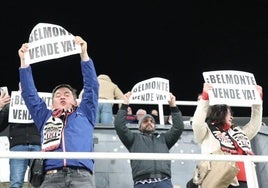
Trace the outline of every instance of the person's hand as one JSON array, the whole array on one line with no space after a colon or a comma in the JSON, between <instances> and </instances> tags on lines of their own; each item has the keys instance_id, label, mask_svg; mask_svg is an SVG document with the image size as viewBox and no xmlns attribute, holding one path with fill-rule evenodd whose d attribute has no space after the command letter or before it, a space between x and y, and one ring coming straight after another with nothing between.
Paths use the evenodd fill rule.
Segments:
<instances>
[{"instance_id":1,"label":"person's hand","mask_svg":"<svg viewBox=\"0 0 268 188\"><path fill-rule=\"evenodd\" d=\"M0 99L0 109L2 109L6 104L10 103L11 98L10 97L7 93L3 92L1 92Z\"/></svg>"},{"instance_id":2,"label":"person's hand","mask_svg":"<svg viewBox=\"0 0 268 188\"><path fill-rule=\"evenodd\" d=\"M124 102L122 103L128 105L129 104L129 100L131 96L132 93L130 92L128 92L124 94L123 99Z\"/></svg>"},{"instance_id":3,"label":"person's hand","mask_svg":"<svg viewBox=\"0 0 268 188\"><path fill-rule=\"evenodd\" d=\"M257 85L256 84L256 88L260 95L261 99L263 99L263 91L261 86Z\"/></svg>"},{"instance_id":4,"label":"person's hand","mask_svg":"<svg viewBox=\"0 0 268 188\"><path fill-rule=\"evenodd\" d=\"M203 84L202 99L204 100L208 100L209 99L208 92L210 90L213 88L211 84L209 83L205 83Z\"/></svg>"},{"instance_id":5,"label":"person's hand","mask_svg":"<svg viewBox=\"0 0 268 188\"><path fill-rule=\"evenodd\" d=\"M23 68L30 66L29 65L25 63L25 54L28 50L29 47L27 43L23 43L25 44L22 44L21 48L18 50L18 54L20 58L21 66Z\"/></svg>"},{"instance_id":6,"label":"person's hand","mask_svg":"<svg viewBox=\"0 0 268 188\"><path fill-rule=\"evenodd\" d=\"M170 94L170 100L168 102L170 107L175 107L176 105L176 98L171 92Z\"/></svg>"},{"instance_id":7,"label":"person's hand","mask_svg":"<svg viewBox=\"0 0 268 188\"><path fill-rule=\"evenodd\" d=\"M81 46L81 51L80 55L82 60L84 61L88 61L89 59L89 57L87 51L87 42L83 40L80 36L76 36L74 40L76 44L82 45Z\"/></svg>"},{"instance_id":8,"label":"person's hand","mask_svg":"<svg viewBox=\"0 0 268 188\"><path fill-rule=\"evenodd\" d=\"M203 92L209 93L207 92L213 88L211 84L209 83L204 83L203 86Z\"/></svg>"}]
</instances>

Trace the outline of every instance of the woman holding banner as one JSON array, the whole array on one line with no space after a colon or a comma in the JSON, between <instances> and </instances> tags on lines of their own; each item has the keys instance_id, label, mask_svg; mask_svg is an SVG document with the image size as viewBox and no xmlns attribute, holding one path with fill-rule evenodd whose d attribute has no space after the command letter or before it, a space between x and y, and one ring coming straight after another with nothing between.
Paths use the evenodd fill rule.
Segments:
<instances>
[{"instance_id":1,"label":"woman holding banner","mask_svg":"<svg viewBox=\"0 0 268 188\"><path fill-rule=\"evenodd\" d=\"M254 155L251 147L250 140L254 138L260 129L262 122L262 110L263 112L262 100L260 104L253 104L251 108L251 114L250 121L245 125L240 127L233 124L233 113L231 108L229 105L221 104L216 104L209 107L209 91L214 87L210 84L204 82L202 97L198 102L192 121L194 135L197 141L201 146L201 154L211 154L216 152L229 155ZM225 169L218 169L216 174L212 175L212 170L208 171L204 179L200 181L194 178L193 182L198 184L202 187L210 188L212 182L218 183L216 187L227 188L247 188L247 181L243 162L236 162L236 166L239 170L235 172L233 177L231 177L229 183L220 181L232 172L229 172L221 178L221 174ZM262 99L263 94L261 86L256 85L256 89ZM190 185L190 182L188 182L187 187L195 187Z\"/></svg>"}]
</instances>

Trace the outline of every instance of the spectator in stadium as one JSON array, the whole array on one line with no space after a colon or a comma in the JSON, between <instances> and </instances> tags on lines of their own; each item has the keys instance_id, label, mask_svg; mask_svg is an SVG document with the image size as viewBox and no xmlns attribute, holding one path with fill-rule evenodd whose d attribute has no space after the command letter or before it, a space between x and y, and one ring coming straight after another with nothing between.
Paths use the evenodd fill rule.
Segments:
<instances>
[{"instance_id":1,"label":"spectator in stadium","mask_svg":"<svg viewBox=\"0 0 268 188\"><path fill-rule=\"evenodd\" d=\"M119 88L117 84L114 83L108 75L104 74L100 74L98 77L99 87L99 99L115 100L117 99L118 100L123 99L123 95L124 95L120 88ZM113 103L109 103L99 103L98 105L98 109L96 119L96 123L99 123L108 125L112 125L113 123L114 118L113 109ZM84 90L82 90L79 95L79 98L81 98L83 91ZM120 108L121 104L118 104L118 108Z\"/></svg>"},{"instance_id":2,"label":"spectator in stadium","mask_svg":"<svg viewBox=\"0 0 268 188\"><path fill-rule=\"evenodd\" d=\"M156 126L154 118L150 114L146 114L142 116L139 120L138 124L139 128L139 132L131 131L126 125L127 123L126 118L127 112L127 108L129 105L129 99L131 96L131 92L129 92L124 95L124 102L121 107L118 111L114 123L116 132L122 142L128 150L129 152L146 153L169 153L169 151L172 147L179 139L184 129L184 125L181 112L176 105L176 99L174 95L170 92L170 100L168 101L173 119L173 125L170 129L165 132L159 133L156 130ZM134 183L134 188L173 188L171 177L171 160L131 160L132 175Z\"/></svg>"},{"instance_id":3,"label":"spectator in stadium","mask_svg":"<svg viewBox=\"0 0 268 188\"><path fill-rule=\"evenodd\" d=\"M132 109L129 105L127 109L127 114L126 118L127 122L131 124L131 123L135 123L136 121L136 117L133 113Z\"/></svg>"},{"instance_id":4,"label":"spectator in stadium","mask_svg":"<svg viewBox=\"0 0 268 188\"><path fill-rule=\"evenodd\" d=\"M151 115L154 117L156 125L157 124L159 124L160 123L158 110L156 109L151 109L150 114Z\"/></svg>"},{"instance_id":5,"label":"spectator in stadium","mask_svg":"<svg viewBox=\"0 0 268 188\"><path fill-rule=\"evenodd\" d=\"M220 150L228 154L241 155L254 155L251 146L250 142L256 135L260 129L262 124L262 117L263 109L262 104L256 104L252 105L251 110L251 114L249 122L243 126L238 126L233 123L233 112L230 106L223 104L209 106L209 97L208 92L214 87L210 84L204 82L201 98L198 102L192 121L194 136L199 144L201 145L201 154L209 154L214 152ZM236 162L236 164L240 170L231 183L227 188L247 188L247 181L243 162ZM256 88L261 98L261 100L263 96L262 87L256 84ZM189 185L193 182L188 182L186 187L194 187ZM213 179L217 178L217 176L212 176ZM205 177L209 178L209 174Z\"/></svg>"},{"instance_id":6,"label":"spectator in stadium","mask_svg":"<svg viewBox=\"0 0 268 188\"><path fill-rule=\"evenodd\" d=\"M33 123L11 123L8 121L9 117L10 99L9 94L1 91L0 98L0 133L8 127L9 128L8 137L9 141L10 151L39 151L41 150L40 141L40 135L35 124ZM33 160L24 158L20 159L10 158L9 163L10 170L9 179L10 188L22 188L24 183L24 178L27 171L28 165L29 167L32 161ZM19 84L19 92L20 90L20 82Z\"/></svg>"},{"instance_id":7,"label":"spectator in stadium","mask_svg":"<svg viewBox=\"0 0 268 188\"><path fill-rule=\"evenodd\" d=\"M94 152L93 134L96 120L96 115L98 104L98 99L99 85L94 65L92 60L87 53L87 42L77 35L74 39L75 44L81 45L80 62L81 70L83 78L83 87L84 91L79 106L76 100L77 98L76 90L68 84L61 84L56 86L52 92L52 109L49 109L44 101L38 95L34 82L31 66L25 62L25 54L30 46L26 43L22 45L18 52L21 64L19 69L20 79L22 90L21 94L28 109L41 135L41 149L45 152L55 152L59 154L62 152ZM95 188L94 169L94 160L90 158L86 159L78 159L67 158L55 159L49 158L44 161L45 165L45 178L40 188L56 187L73 188ZM55 75L55 78L60 75Z\"/></svg>"}]
</instances>

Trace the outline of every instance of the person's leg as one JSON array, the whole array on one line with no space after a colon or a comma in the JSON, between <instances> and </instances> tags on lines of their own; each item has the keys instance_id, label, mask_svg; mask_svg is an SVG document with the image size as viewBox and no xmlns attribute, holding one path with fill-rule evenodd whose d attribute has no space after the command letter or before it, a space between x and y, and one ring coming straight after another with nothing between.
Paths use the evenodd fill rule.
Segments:
<instances>
[{"instance_id":1,"label":"person's leg","mask_svg":"<svg viewBox=\"0 0 268 188\"><path fill-rule=\"evenodd\" d=\"M104 104L100 103L99 102L97 111L96 116L96 123L101 123L100 118L101 117L100 114L101 114L102 106Z\"/></svg>"},{"instance_id":2,"label":"person's leg","mask_svg":"<svg viewBox=\"0 0 268 188\"><path fill-rule=\"evenodd\" d=\"M40 188L56 188L54 187L61 188L95 188L95 179L93 174L92 176L90 172L83 169L81 170L71 170L67 172L62 170L57 173L53 174L45 175L45 178Z\"/></svg>"},{"instance_id":3,"label":"person's leg","mask_svg":"<svg viewBox=\"0 0 268 188\"><path fill-rule=\"evenodd\" d=\"M40 187L41 188L67 188L65 183L66 175L67 174L61 173L55 173L57 174L53 174L45 175L45 176L44 180Z\"/></svg>"},{"instance_id":4,"label":"person's leg","mask_svg":"<svg viewBox=\"0 0 268 188\"><path fill-rule=\"evenodd\" d=\"M27 171L28 159L14 159L10 158L9 165L10 163L10 188L19 188L23 187L24 180L26 169ZM27 145L18 145L11 148L10 147L10 151L27 151Z\"/></svg>"},{"instance_id":5,"label":"person's leg","mask_svg":"<svg viewBox=\"0 0 268 188\"><path fill-rule=\"evenodd\" d=\"M29 145L28 150L29 151L41 151L41 146L39 145Z\"/></svg>"},{"instance_id":6,"label":"person's leg","mask_svg":"<svg viewBox=\"0 0 268 188\"><path fill-rule=\"evenodd\" d=\"M102 106L101 115L100 120L101 118L101 122L102 124L111 125L113 124L113 111L112 104L108 103L103 103Z\"/></svg>"},{"instance_id":7,"label":"person's leg","mask_svg":"<svg viewBox=\"0 0 268 188\"><path fill-rule=\"evenodd\" d=\"M134 188L154 188L154 185L152 184L147 184L149 183L144 184L140 184L142 183L134 185Z\"/></svg>"},{"instance_id":8,"label":"person's leg","mask_svg":"<svg viewBox=\"0 0 268 188\"><path fill-rule=\"evenodd\" d=\"M155 188L173 188L173 186L171 180L172 179L166 179L166 180L155 183Z\"/></svg>"},{"instance_id":9,"label":"person's leg","mask_svg":"<svg viewBox=\"0 0 268 188\"><path fill-rule=\"evenodd\" d=\"M94 175L92 175L89 171L82 169L78 170L76 170L66 176L66 181L65 179L66 185L66 187L75 188L95 188L95 179Z\"/></svg>"},{"instance_id":10,"label":"person's leg","mask_svg":"<svg viewBox=\"0 0 268 188\"><path fill-rule=\"evenodd\" d=\"M41 146L39 145L29 145L28 147L28 151L41 151ZM30 168L31 162L32 164L33 159L28 159L28 163L27 163Z\"/></svg>"}]
</instances>

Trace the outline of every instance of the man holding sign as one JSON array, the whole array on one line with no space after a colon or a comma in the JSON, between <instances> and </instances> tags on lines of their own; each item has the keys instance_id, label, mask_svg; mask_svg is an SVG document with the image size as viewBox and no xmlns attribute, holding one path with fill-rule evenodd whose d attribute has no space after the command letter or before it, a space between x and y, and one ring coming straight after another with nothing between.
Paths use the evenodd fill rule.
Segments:
<instances>
[{"instance_id":1,"label":"man holding sign","mask_svg":"<svg viewBox=\"0 0 268 188\"><path fill-rule=\"evenodd\" d=\"M121 107L118 111L114 122L116 131L120 139L125 146L130 152L147 153L169 153L169 151L172 147L178 140L182 133L184 128L184 124L182 118L182 113L176 105L176 98L171 92L169 96L168 102L170 109L172 115L173 123L172 127L164 133L160 133L156 132L156 126L155 119L151 115L147 114L142 116L138 123L139 129L140 132L133 132L126 126L127 122L126 118L127 114L127 108L129 104L132 92L129 92L124 95L124 101ZM135 188L173 188L171 177L171 160L131 160L132 174Z\"/></svg>"},{"instance_id":2,"label":"man holding sign","mask_svg":"<svg viewBox=\"0 0 268 188\"><path fill-rule=\"evenodd\" d=\"M43 61L62 57L71 55L76 54L81 52L81 47L75 43L73 39L75 37L74 36L62 27L58 25L45 23L40 23L35 26L31 32L29 39L28 46L28 51L25 55L24 57L26 62L29 64L37 63Z\"/></svg>"},{"instance_id":3,"label":"man holding sign","mask_svg":"<svg viewBox=\"0 0 268 188\"><path fill-rule=\"evenodd\" d=\"M21 94L32 117L41 134L41 147L43 152L92 152L94 148L93 145L93 133L95 125L97 108L98 106L98 98L99 86L95 69L92 59L88 56L87 49L87 42L77 35L74 39L74 43L81 46L81 51L80 55L81 59L81 68L83 77L84 91L80 104L78 105L76 100L77 98L76 90L67 84L62 84L55 87L52 92L52 109L48 108L46 104L38 94L34 82L31 68L24 57L29 48L28 44L23 44L18 52L21 63L19 70L22 89L22 93ZM94 170L94 159L45 159L45 179L40 188L50 187L95 188L95 182L93 174Z\"/></svg>"}]
</instances>

